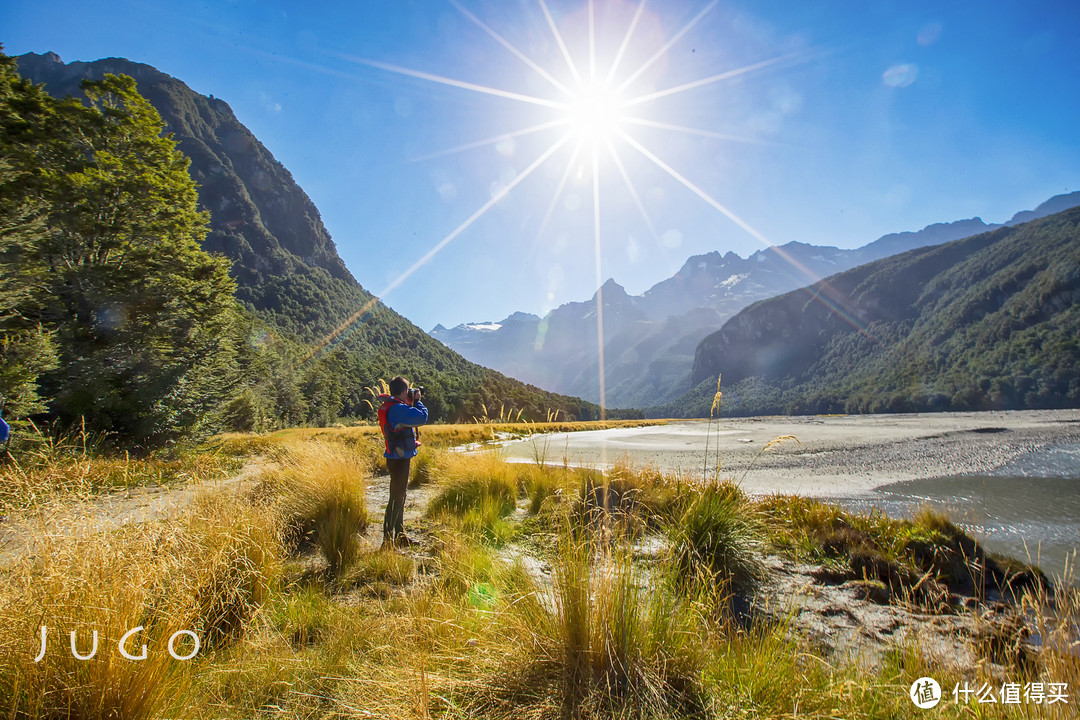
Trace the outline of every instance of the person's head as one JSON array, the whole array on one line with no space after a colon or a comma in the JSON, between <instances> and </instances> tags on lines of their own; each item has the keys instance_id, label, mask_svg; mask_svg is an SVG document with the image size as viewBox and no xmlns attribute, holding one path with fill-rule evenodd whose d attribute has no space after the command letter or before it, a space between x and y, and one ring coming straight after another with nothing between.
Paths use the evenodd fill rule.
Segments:
<instances>
[{"instance_id":1,"label":"person's head","mask_svg":"<svg viewBox=\"0 0 1080 720\"><path fill-rule=\"evenodd\" d=\"M394 397L407 401L406 395L410 385L409 381L400 375L393 378L389 383L389 394Z\"/></svg>"}]
</instances>

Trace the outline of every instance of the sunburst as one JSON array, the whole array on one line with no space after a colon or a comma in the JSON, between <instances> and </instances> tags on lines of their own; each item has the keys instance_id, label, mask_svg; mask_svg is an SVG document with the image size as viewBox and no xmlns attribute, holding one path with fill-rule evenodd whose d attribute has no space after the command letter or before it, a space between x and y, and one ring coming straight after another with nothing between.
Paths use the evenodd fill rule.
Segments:
<instances>
[{"instance_id":1,"label":"sunburst","mask_svg":"<svg viewBox=\"0 0 1080 720\"><path fill-rule=\"evenodd\" d=\"M556 162L561 149L571 148L564 168L540 227L546 226L574 168L588 162L587 174L592 187L592 223L596 287L602 284L601 172L613 168L647 227L655 234L655 228L628 169L624 152L642 157L765 246L773 246L762 232L674 167L656 149L648 147L636 129L644 128L724 141L756 142L751 138L657 120L647 113L670 98L781 64L799 60L801 56L786 54L672 86L635 91L648 71L670 53L686 35L714 9L720 0L708 2L643 61L631 65L636 35L649 0L640 0L622 34L616 53L600 68L595 0L584 0L581 9L587 12L587 51L574 56L546 0L535 0L565 67L545 67L456 0L447 0L455 9L542 80L550 95L471 82L422 69L405 67L370 58L352 57L346 58L371 68L534 107L536 111L535 123L426 155L424 159L465 152L515 138L554 132L556 138L508 183L384 288L377 298L353 315L327 338L327 344L342 335L365 314L372 304L396 288L547 163ZM605 406L603 304L599 291L597 295L597 322L599 397L601 409ZM793 258L787 257L788 262L807 273Z\"/></svg>"}]
</instances>

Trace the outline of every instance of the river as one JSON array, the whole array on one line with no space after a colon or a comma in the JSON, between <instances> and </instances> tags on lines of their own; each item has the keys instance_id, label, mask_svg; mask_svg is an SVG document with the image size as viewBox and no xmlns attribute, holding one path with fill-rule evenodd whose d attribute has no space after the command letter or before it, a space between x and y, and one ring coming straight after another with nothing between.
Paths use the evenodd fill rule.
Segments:
<instances>
[{"instance_id":1,"label":"river","mask_svg":"<svg viewBox=\"0 0 1080 720\"><path fill-rule=\"evenodd\" d=\"M498 451L510 461L536 461L602 467L621 461L681 473L688 481L715 476L734 479L750 494L793 493L822 498L862 512L875 507L894 517L908 516L927 505L938 508L990 550L1037 562L1049 576L1059 577L1072 567L1080 540L1080 410L772 418L679 422L659 426L545 435L503 445Z\"/></svg>"}]
</instances>

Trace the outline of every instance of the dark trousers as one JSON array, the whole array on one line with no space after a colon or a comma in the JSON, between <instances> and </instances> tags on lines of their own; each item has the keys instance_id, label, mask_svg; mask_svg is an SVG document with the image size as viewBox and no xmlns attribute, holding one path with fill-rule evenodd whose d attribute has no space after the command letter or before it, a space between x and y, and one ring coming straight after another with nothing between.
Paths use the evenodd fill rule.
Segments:
<instances>
[{"instance_id":1,"label":"dark trousers","mask_svg":"<svg viewBox=\"0 0 1080 720\"><path fill-rule=\"evenodd\" d=\"M384 539L392 539L397 536L404 534L403 525L403 515L410 472L410 464L411 458L386 458L386 465L390 476L389 499L386 508L383 527Z\"/></svg>"}]
</instances>

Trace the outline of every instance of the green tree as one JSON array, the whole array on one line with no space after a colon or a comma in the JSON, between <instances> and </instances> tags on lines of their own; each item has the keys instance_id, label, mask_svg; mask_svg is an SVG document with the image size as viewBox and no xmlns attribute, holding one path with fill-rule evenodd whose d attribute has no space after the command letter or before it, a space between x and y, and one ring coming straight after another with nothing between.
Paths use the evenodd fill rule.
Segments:
<instances>
[{"instance_id":1,"label":"green tree","mask_svg":"<svg viewBox=\"0 0 1080 720\"><path fill-rule=\"evenodd\" d=\"M18 321L26 326L35 322L54 336L60 364L42 377L54 413L65 422L84 420L92 429L113 433L126 444L149 444L203 428L232 387L236 367L234 282L228 277L229 261L201 251L208 218L198 211L196 189L188 173L188 160L177 150L154 107L137 93L133 79L108 75L103 81L83 83L87 102L50 100L25 82L16 88L26 96L17 103L21 111L5 121L5 156L13 171L10 197L41 206L33 246L8 241L10 262L47 271L43 294L20 286L9 289L18 300Z\"/></svg>"},{"instance_id":2,"label":"green tree","mask_svg":"<svg viewBox=\"0 0 1080 720\"><path fill-rule=\"evenodd\" d=\"M16 149L24 144L51 101L41 90L18 76L13 59L0 55L0 395L8 417L19 417L41 412L46 408L39 391L39 377L57 366L57 355L52 333L43 328L37 311L48 292L48 271L36 250L45 227L44 218L45 204L33 195L24 192L31 172L15 162Z\"/></svg>"}]
</instances>

